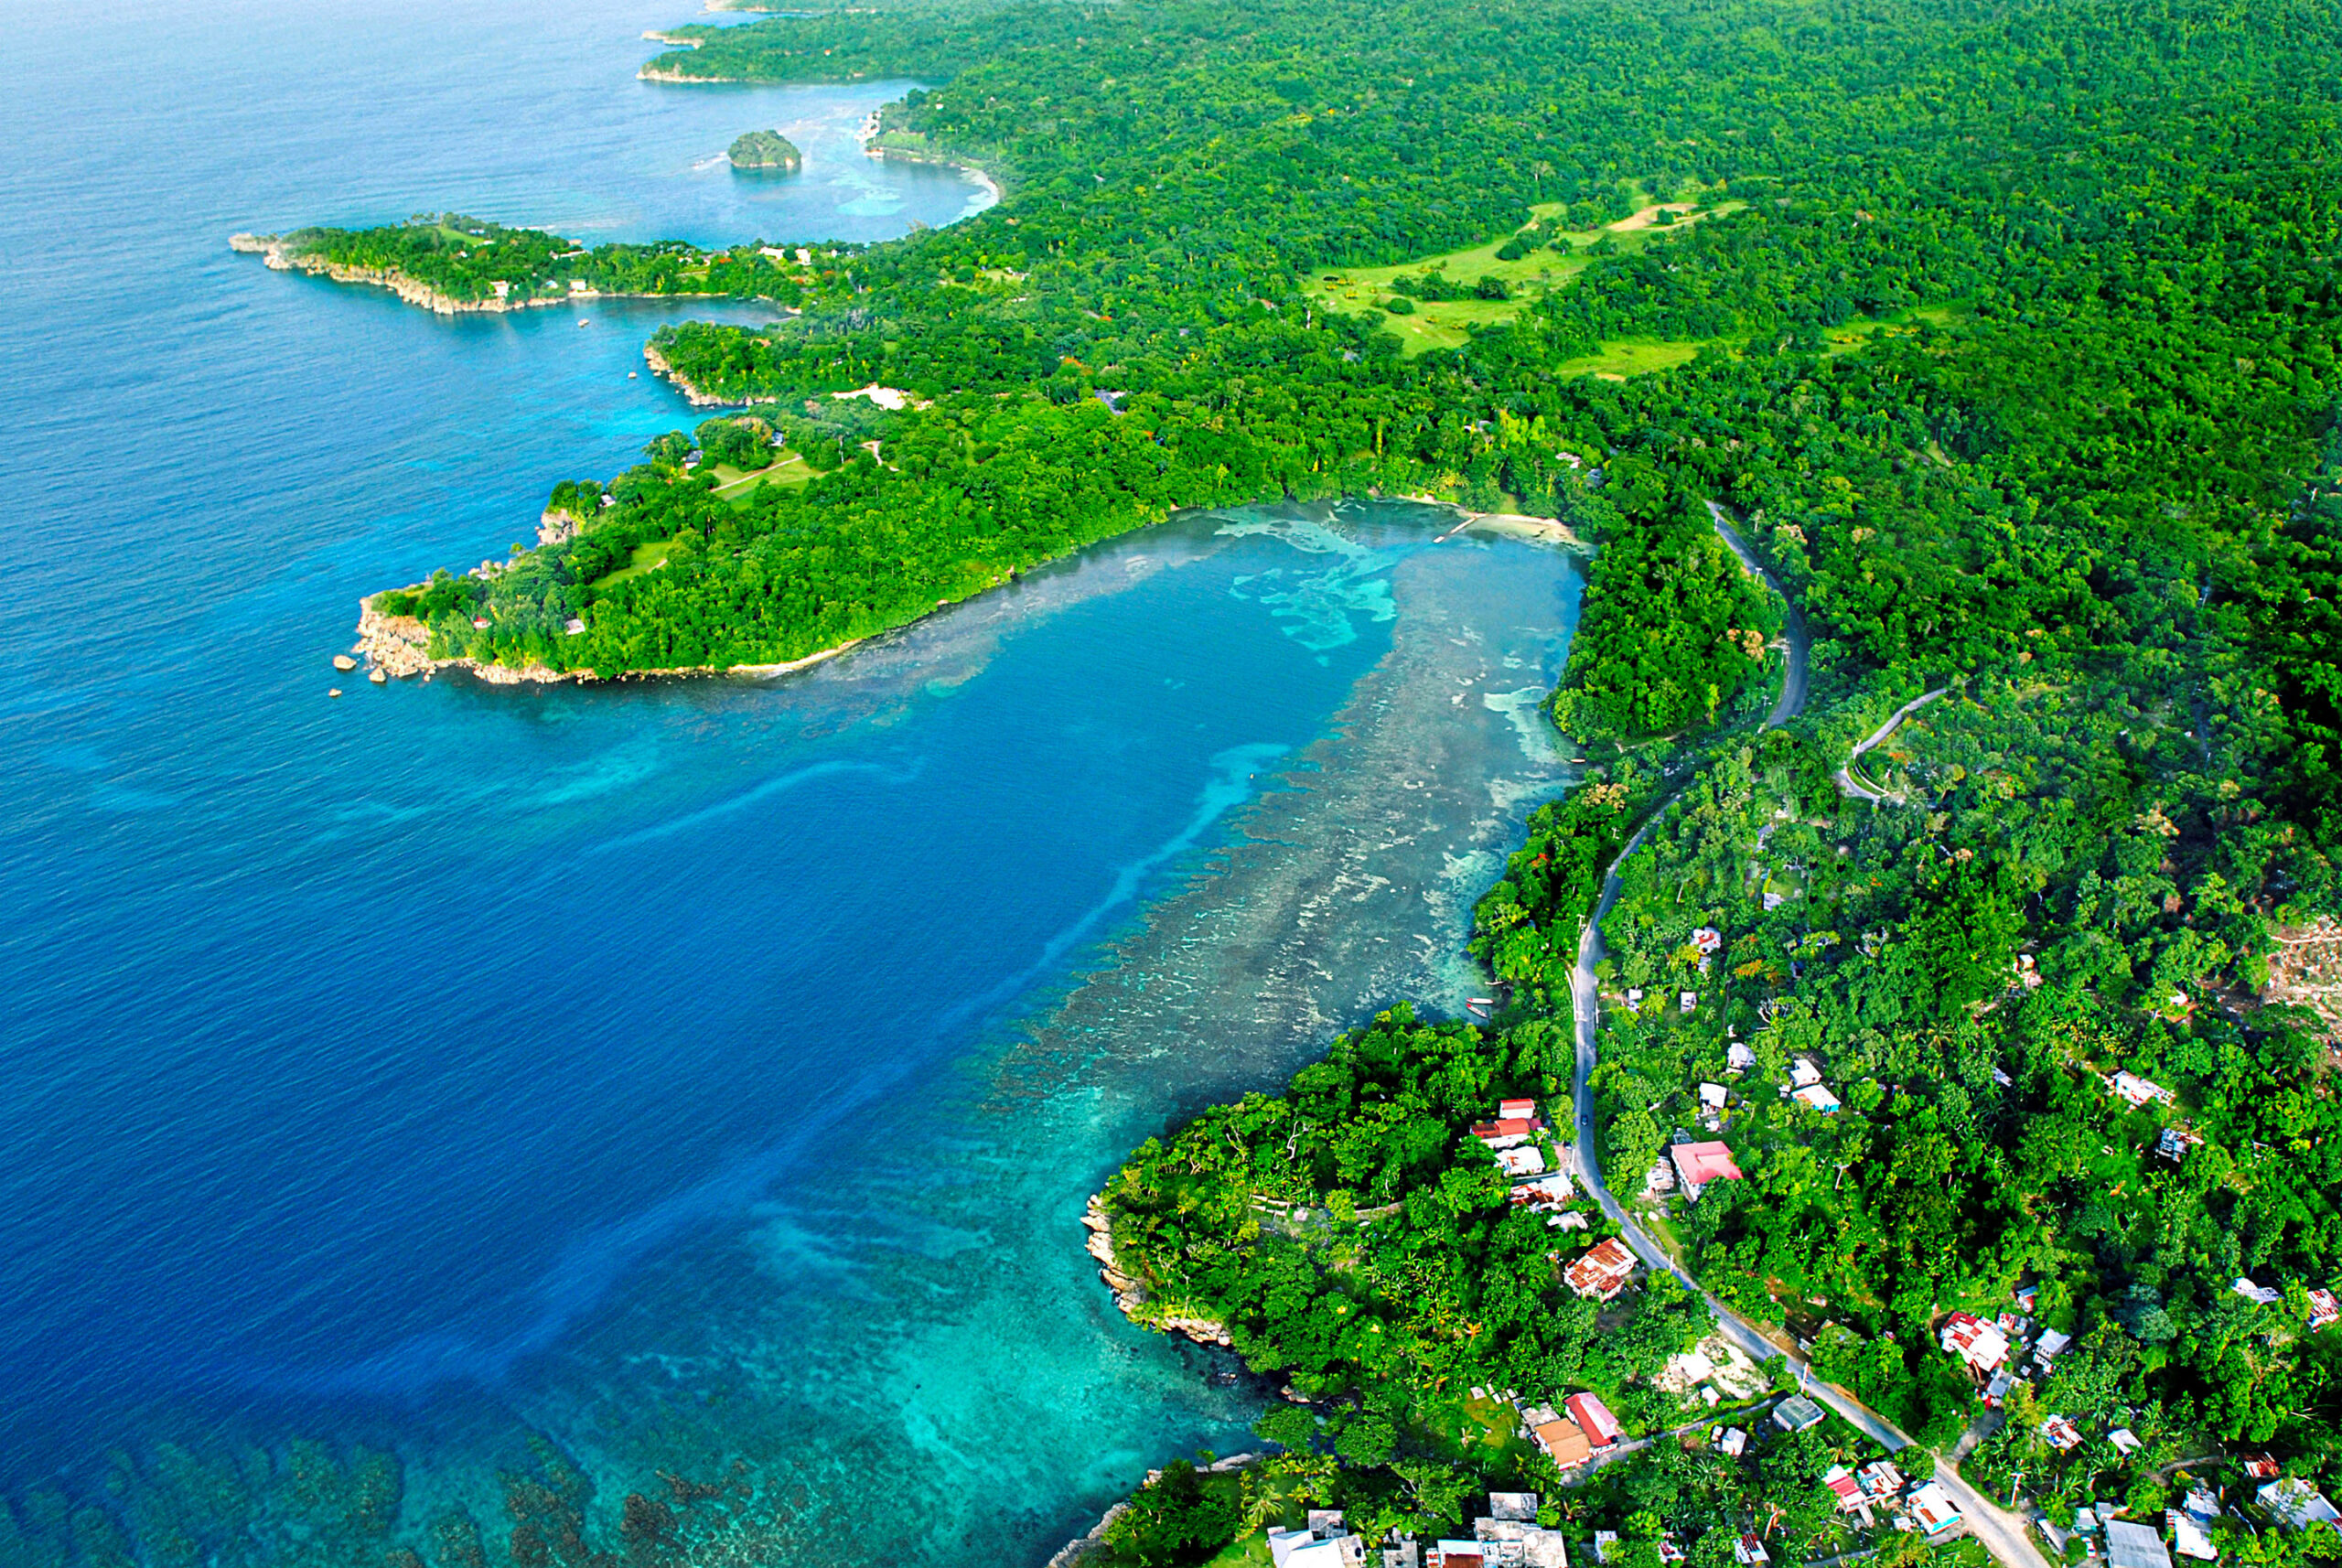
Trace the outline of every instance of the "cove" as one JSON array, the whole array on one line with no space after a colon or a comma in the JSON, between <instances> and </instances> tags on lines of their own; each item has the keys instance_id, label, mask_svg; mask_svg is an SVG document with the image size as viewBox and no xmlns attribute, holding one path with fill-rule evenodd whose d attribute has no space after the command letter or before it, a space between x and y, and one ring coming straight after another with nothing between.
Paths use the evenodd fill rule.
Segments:
<instances>
[{"instance_id":1,"label":"cove","mask_svg":"<svg viewBox=\"0 0 2342 1568\"><path fill-rule=\"evenodd\" d=\"M524 538L554 478L613 472L689 411L638 369L642 338L682 309L617 305L444 322L373 293L270 274L224 251L231 230L458 209L599 238L874 238L962 212L974 188L948 171L862 160L846 133L901 84L767 92L661 89L630 81L650 16L628 5L376 10L333 4L114 16L101 51L71 16L20 18L19 43L50 65L1 107L5 231L23 295L0 325L8 428L0 493L22 532L0 595L13 656L0 664L0 1562L97 1561L121 1544L153 1561L466 1563L468 1530L503 1563L516 1520L567 1510L615 1551L629 1492L670 1498L697 1544L767 1562L1038 1558L1166 1455L1240 1444L1261 1392L1193 1350L1123 1325L1080 1251L1080 1203L1128 1146L1202 1101L1279 1079L1344 1025L1400 996L1459 1008L1465 923L1531 800L1567 782L1529 707L1560 671L1579 587L1570 557L1509 541L1434 535L1407 510L1189 517L1099 548L795 678L507 693L457 679L324 697L360 592ZM764 124L807 149L802 178L743 193L704 159Z\"/></svg>"}]
</instances>

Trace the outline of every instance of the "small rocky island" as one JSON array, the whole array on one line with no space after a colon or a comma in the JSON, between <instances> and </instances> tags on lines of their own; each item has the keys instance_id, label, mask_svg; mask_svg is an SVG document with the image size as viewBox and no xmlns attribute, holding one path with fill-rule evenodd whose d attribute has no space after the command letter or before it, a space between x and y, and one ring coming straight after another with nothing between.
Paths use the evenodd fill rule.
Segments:
<instances>
[{"instance_id":1,"label":"small rocky island","mask_svg":"<svg viewBox=\"0 0 2342 1568\"><path fill-rule=\"evenodd\" d=\"M760 173L771 172L785 173L799 171L802 164L801 153L793 144L777 131L765 130L747 133L736 139L728 150L729 161L736 170Z\"/></svg>"}]
</instances>

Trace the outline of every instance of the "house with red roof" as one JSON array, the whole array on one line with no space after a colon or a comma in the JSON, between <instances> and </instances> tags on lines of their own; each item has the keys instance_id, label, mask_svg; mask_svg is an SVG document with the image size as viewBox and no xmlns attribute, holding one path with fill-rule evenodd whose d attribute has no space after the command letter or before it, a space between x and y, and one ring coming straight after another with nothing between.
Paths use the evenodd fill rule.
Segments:
<instances>
[{"instance_id":1,"label":"house with red roof","mask_svg":"<svg viewBox=\"0 0 2342 1568\"><path fill-rule=\"evenodd\" d=\"M1669 1152L1686 1198L1696 1199L1702 1187L1711 1181L1744 1179L1728 1146L1721 1141L1676 1144Z\"/></svg>"},{"instance_id":2,"label":"house with red roof","mask_svg":"<svg viewBox=\"0 0 2342 1568\"><path fill-rule=\"evenodd\" d=\"M1606 1449L1617 1443L1621 1430L1617 1422L1597 1395L1589 1392L1582 1392L1569 1397L1563 1403L1571 1417L1585 1434L1595 1451Z\"/></svg>"},{"instance_id":3,"label":"house with red roof","mask_svg":"<svg viewBox=\"0 0 2342 1568\"><path fill-rule=\"evenodd\" d=\"M1632 1252L1617 1238L1607 1238L1572 1263L1564 1273L1564 1280L1578 1295L1606 1301L1616 1296L1631 1277L1636 1261Z\"/></svg>"}]
</instances>

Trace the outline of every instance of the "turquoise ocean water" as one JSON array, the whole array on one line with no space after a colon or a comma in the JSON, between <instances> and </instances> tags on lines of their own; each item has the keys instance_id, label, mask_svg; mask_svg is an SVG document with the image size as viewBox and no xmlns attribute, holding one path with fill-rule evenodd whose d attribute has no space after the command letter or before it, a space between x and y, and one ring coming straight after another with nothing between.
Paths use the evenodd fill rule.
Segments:
<instances>
[{"instance_id":1,"label":"turquoise ocean water","mask_svg":"<svg viewBox=\"0 0 2342 1568\"><path fill-rule=\"evenodd\" d=\"M986 197L957 174L864 158L851 131L898 82L835 90L675 89L635 82L644 29L692 19L612 0L486 7L326 4L10 8L0 101L1 503L16 544L0 585L0 1563L379 1563L393 1544L439 1565L509 1560L515 1524L616 1550L628 1492L673 1503L693 1561L1033 1563L1164 1457L1240 1444L1261 1392L1198 1351L1123 1325L1081 1251L1081 1203L1127 1147L1201 1102L1279 1080L1340 1027L1403 995L1452 1013L1473 986L1460 939L1528 804L1567 782L1532 705L1564 658L1580 583L1567 556L1502 540L1434 543L1423 516L1372 508L1188 517L1095 550L798 678L511 692L457 678L375 688L332 672L360 593L524 539L553 479L611 473L689 412L639 369L639 342L671 310L609 304L454 322L229 254L228 232L455 209L598 238L874 239L964 216ZM757 126L782 127L809 155L798 179L736 179L721 150Z\"/></svg>"}]
</instances>

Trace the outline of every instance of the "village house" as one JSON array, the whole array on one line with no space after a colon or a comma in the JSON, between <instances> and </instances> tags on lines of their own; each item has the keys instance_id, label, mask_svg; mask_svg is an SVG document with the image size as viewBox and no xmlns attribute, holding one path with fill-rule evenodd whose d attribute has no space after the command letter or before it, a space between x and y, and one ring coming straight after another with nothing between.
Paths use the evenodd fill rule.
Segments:
<instances>
[{"instance_id":1,"label":"village house","mask_svg":"<svg viewBox=\"0 0 2342 1568\"><path fill-rule=\"evenodd\" d=\"M2043 1438L2059 1452L2068 1452L2079 1445L2083 1440L2081 1433L2070 1420L2059 1415L2051 1415L2041 1423L2040 1432Z\"/></svg>"},{"instance_id":2,"label":"village house","mask_svg":"<svg viewBox=\"0 0 2342 1568\"><path fill-rule=\"evenodd\" d=\"M1857 1477L1866 1494L1874 1499L1889 1499L1899 1496L1907 1484L1906 1479L1897 1468L1889 1461L1881 1458L1863 1466L1857 1472Z\"/></svg>"},{"instance_id":3,"label":"village house","mask_svg":"<svg viewBox=\"0 0 2342 1568\"><path fill-rule=\"evenodd\" d=\"M1792 1088L1799 1089L1819 1084L1822 1079L1822 1074L1810 1059L1801 1057L1792 1059L1790 1072Z\"/></svg>"},{"instance_id":4,"label":"village house","mask_svg":"<svg viewBox=\"0 0 2342 1568\"><path fill-rule=\"evenodd\" d=\"M1597 1563L1607 1563L1619 1551L1619 1535L1615 1531L1596 1530L1594 1537Z\"/></svg>"},{"instance_id":5,"label":"village house","mask_svg":"<svg viewBox=\"0 0 2342 1568\"><path fill-rule=\"evenodd\" d=\"M1728 1069L1736 1073L1753 1069L1756 1064L1755 1054L1752 1047L1743 1042L1735 1040L1728 1043L1726 1048L1726 1058Z\"/></svg>"},{"instance_id":6,"label":"village house","mask_svg":"<svg viewBox=\"0 0 2342 1568\"><path fill-rule=\"evenodd\" d=\"M2230 1287L2234 1294L2263 1305L2274 1305L2283 1299L2283 1292L2274 1288L2260 1286L2247 1277L2239 1277Z\"/></svg>"},{"instance_id":7,"label":"village house","mask_svg":"<svg viewBox=\"0 0 2342 1568\"><path fill-rule=\"evenodd\" d=\"M1672 1192L1676 1185L1673 1166L1666 1156L1661 1156L1646 1175L1644 1186L1647 1193L1657 1194Z\"/></svg>"},{"instance_id":8,"label":"village house","mask_svg":"<svg viewBox=\"0 0 2342 1568\"><path fill-rule=\"evenodd\" d=\"M1564 1281L1579 1296L1606 1301L1616 1296L1629 1280L1636 1265L1634 1254L1616 1237L1604 1240L1570 1265L1564 1273Z\"/></svg>"},{"instance_id":9,"label":"village house","mask_svg":"<svg viewBox=\"0 0 2342 1568\"><path fill-rule=\"evenodd\" d=\"M1365 1548L1362 1539L1348 1533L1342 1510L1311 1509L1306 1516L1306 1526L1299 1530L1272 1529L1267 1537L1274 1568L1364 1568Z\"/></svg>"},{"instance_id":10,"label":"village house","mask_svg":"<svg viewBox=\"0 0 2342 1568\"><path fill-rule=\"evenodd\" d=\"M1717 1432L1714 1444L1722 1453L1730 1457L1738 1457L1745 1452L1747 1441L1746 1431L1736 1428L1727 1428Z\"/></svg>"},{"instance_id":11,"label":"village house","mask_svg":"<svg viewBox=\"0 0 2342 1568\"><path fill-rule=\"evenodd\" d=\"M1735 1561L1745 1568L1756 1568L1756 1565L1769 1563L1770 1557L1761 1539L1756 1535L1743 1533L1735 1542Z\"/></svg>"},{"instance_id":12,"label":"village house","mask_svg":"<svg viewBox=\"0 0 2342 1568\"><path fill-rule=\"evenodd\" d=\"M1550 1407L1541 1405L1530 1407L1523 1412L1523 1420L1532 1437L1560 1468L1566 1469L1592 1457L1593 1447L1583 1430Z\"/></svg>"},{"instance_id":13,"label":"village house","mask_svg":"<svg viewBox=\"0 0 2342 1568\"><path fill-rule=\"evenodd\" d=\"M2272 1515L2297 1531L2315 1524L2323 1524L2342 1531L2342 1513L2307 1481L2295 1477L2283 1477L2260 1487L2255 1498Z\"/></svg>"},{"instance_id":14,"label":"village house","mask_svg":"<svg viewBox=\"0 0 2342 1568\"><path fill-rule=\"evenodd\" d=\"M2165 1525L2173 1539L2173 1548L2178 1555L2200 1561L2217 1561L2218 1553L2203 1521L2184 1510L2165 1509Z\"/></svg>"},{"instance_id":15,"label":"village house","mask_svg":"<svg viewBox=\"0 0 2342 1568\"><path fill-rule=\"evenodd\" d=\"M1854 1475L1842 1465L1834 1465L1822 1476L1822 1484L1833 1496L1838 1511L1842 1514L1866 1509L1867 1497Z\"/></svg>"},{"instance_id":16,"label":"village house","mask_svg":"<svg viewBox=\"0 0 2342 1568\"><path fill-rule=\"evenodd\" d=\"M1556 1211L1574 1198L1574 1186L1565 1172L1555 1171L1513 1186L1508 1194L1511 1205L1538 1212Z\"/></svg>"},{"instance_id":17,"label":"village house","mask_svg":"<svg viewBox=\"0 0 2342 1568\"><path fill-rule=\"evenodd\" d=\"M1961 1515L1939 1484L1930 1481L1920 1487L1911 1494L1907 1505L1909 1515L1927 1535L1935 1536L1961 1524Z\"/></svg>"},{"instance_id":18,"label":"village house","mask_svg":"<svg viewBox=\"0 0 2342 1568\"><path fill-rule=\"evenodd\" d=\"M1499 1103L1499 1118L1502 1120L1536 1120L1538 1116L1536 1103L1533 1099L1506 1099Z\"/></svg>"},{"instance_id":19,"label":"village house","mask_svg":"<svg viewBox=\"0 0 2342 1568\"><path fill-rule=\"evenodd\" d=\"M1700 1103L1704 1109L1720 1110L1725 1106L1729 1093L1724 1085L1703 1081L1697 1086Z\"/></svg>"},{"instance_id":20,"label":"village house","mask_svg":"<svg viewBox=\"0 0 2342 1568\"><path fill-rule=\"evenodd\" d=\"M2175 1098L2172 1091L2127 1071L2118 1071L2110 1081L2113 1091L2133 1109L2142 1108L2152 1101L2171 1104Z\"/></svg>"},{"instance_id":21,"label":"village house","mask_svg":"<svg viewBox=\"0 0 2342 1568\"><path fill-rule=\"evenodd\" d=\"M2127 1427L2111 1429L2107 1434L2109 1443L2126 1457L2143 1447L2143 1442Z\"/></svg>"},{"instance_id":22,"label":"village house","mask_svg":"<svg viewBox=\"0 0 2342 1568\"><path fill-rule=\"evenodd\" d=\"M1957 1356L1976 1371L1989 1374L2007 1358L2010 1347L2007 1337L1994 1324L1987 1323L1967 1312L1950 1313L1939 1335L1943 1349Z\"/></svg>"},{"instance_id":23,"label":"village house","mask_svg":"<svg viewBox=\"0 0 2342 1568\"><path fill-rule=\"evenodd\" d=\"M1494 1153L1499 1164L1508 1176L1518 1178L1542 1175L1546 1168L1542 1152L1535 1145L1524 1144L1498 1150Z\"/></svg>"},{"instance_id":24,"label":"village house","mask_svg":"<svg viewBox=\"0 0 2342 1568\"><path fill-rule=\"evenodd\" d=\"M1443 1540L1436 1542L1426 1568L1485 1568L1484 1545L1477 1541Z\"/></svg>"},{"instance_id":25,"label":"village house","mask_svg":"<svg viewBox=\"0 0 2342 1568\"><path fill-rule=\"evenodd\" d=\"M2110 1520L2106 1526L2106 1553L2110 1568L2172 1568L2171 1558L2159 1534L2147 1525L2123 1520Z\"/></svg>"},{"instance_id":26,"label":"village house","mask_svg":"<svg viewBox=\"0 0 2342 1568\"><path fill-rule=\"evenodd\" d=\"M2313 1332L2342 1319L2342 1301L2338 1301L2336 1293L2323 1289L2314 1289L2307 1292L2308 1306L2307 1328Z\"/></svg>"},{"instance_id":27,"label":"village house","mask_svg":"<svg viewBox=\"0 0 2342 1568\"><path fill-rule=\"evenodd\" d=\"M1795 1091L1793 1098L1815 1111L1824 1114L1833 1114L1841 1109L1841 1102L1826 1085L1817 1083L1801 1088Z\"/></svg>"},{"instance_id":28,"label":"village house","mask_svg":"<svg viewBox=\"0 0 2342 1568\"><path fill-rule=\"evenodd\" d=\"M1493 1150L1500 1151L1527 1143L1543 1127L1542 1122L1532 1118L1503 1118L1493 1121L1475 1123L1469 1134Z\"/></svg>"},{"instance_id":29,"label":"village house","mask_svg":"<svg viewBox=\"0 0 2342 1568\"><path fill-rule=\"evenodd\" d=\"M1599 1397L1590 1392L1582 1392L1569 1397L1563 1403L1569 1415L1585 1433L1596 1453L1616 1445L1620 1434L1619 1424Z\"/></svg>"},{"instance_id":30,"label":"village house","mask_svg":"<svg viewBox=\"0 0 2342 1568\"><path fill-rule=\"evenodd\" d=\"M2033 1359L2041 1370L2046 1373L2052 1370L2055 1358L2071 1343L2071 1336L2054 1330L2045 1330L2034 1347Z\"/></svg>"},{"instance_id":31,"label":"village house","mask_svg":"<svg viewBox=\"0 0 2342 1568\"><path fill-rule=\"evenodd\" d=\"M1696 1200L1702 1188L1712 1180L1743 1180L1743 1174L1736 1165L1728 1146L1720 1141L1675 1144L1669 1152L1686 1198Z\"/></svg>"},{"instance_id":32,"label":"village house","mask_svg":"<svg viewBox=\"0 0 2342 1568\"><path fill-rule=\"evenodd\" d=\"M1773 1410L1772 1420L1786 1433L1795 1434L1820 1423L1824 1418L1824 1412L1815 1402L1802 1396L1796 1396L1784 1401Z\"/></svg>"}]
</instances>

